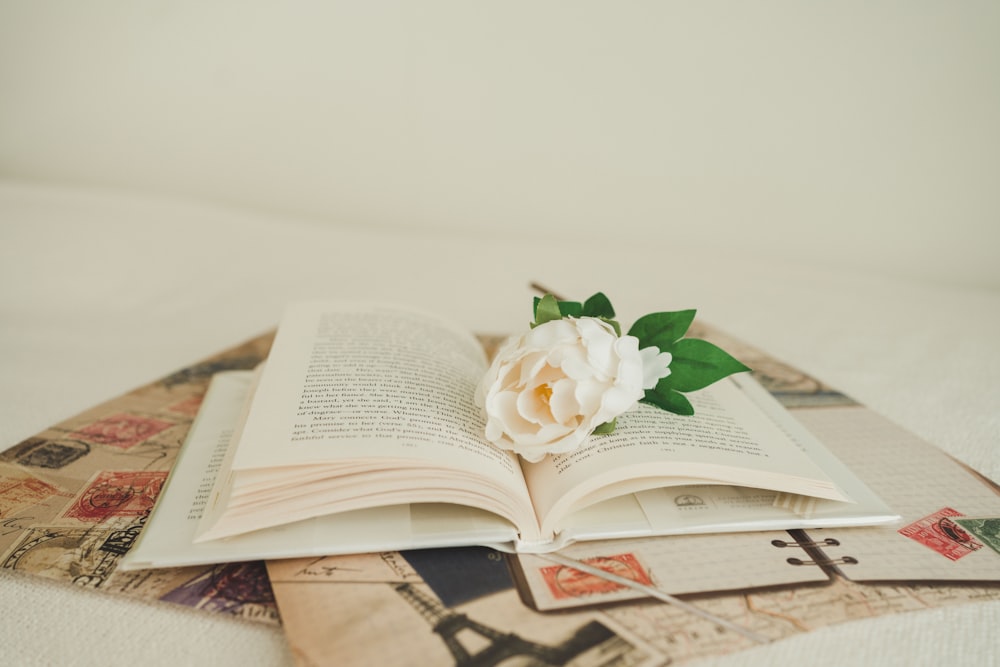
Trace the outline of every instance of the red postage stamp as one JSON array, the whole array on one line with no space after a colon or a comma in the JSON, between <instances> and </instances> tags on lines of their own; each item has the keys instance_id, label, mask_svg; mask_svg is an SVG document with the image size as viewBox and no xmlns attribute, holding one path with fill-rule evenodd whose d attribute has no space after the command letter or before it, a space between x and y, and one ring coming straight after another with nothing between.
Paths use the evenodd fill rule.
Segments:
<instances>
[{"instance_id":1,"label":"red postage stamp","mask_svg":"<svg viewBox=\"0 0 1000 667\"><path fill-rule=\"evenodd\" d=\"M980 549L983 545L977 541L965 530L954 521L952 517L961 517L965 515L949 507L945 507L935 513L922 518L898 530L899 533L924 545L936 551L952 561L956 561L974 551Z\"/></svg>"},{"instance_id":2,"label":"red postage stamp","mask_svg":"<svg viewBox=\"0 0 1000 667\"><path fill-rule=\"evenodd\" d=\"M196 416L199 410L204 398L201 394L196 396L192 396L183 400L167 406L167 410L192 417Z\"/></svg>"},{"instance_id":3,"label":"red postage stamp","mask_svg":"<svg viewBox=\"0 0 1000 667\"><path fill-rule=\"evenodd\" d=\"M91 522L101 522L113 517L131 517L142 516L151 509L167 476L167 471L103 471L98 473L69 506L62 517Z\"/></svg>"},{"instance_id":4,"label":"red postage stamp","mask_svg":"<svg viewBox=\"0 0 1000 667\"><path fill-rule=\"evenodd\" d=\"M128 449L175 425L171 422L143 416L121 413L100 420L76 431L72 435L89 442L117 447L123 449Z\"/></svg>"},{"instance_id":5,"label":"red postage stamp","mask_svg":"<svg viewBox=\"0 0 1000 667\"><path fill-rule=\"evenodd\" d=\"M623 585L565 566L555 565L541 568L540 572L550 592L555 599L562 599L612 593L623 589ZM647 585L652 585L652 581L642 566L632 553L597 557L581 561L587 564L628 579Z\"/></svg>"},{"instance_id":6,"label":"red postage stamp","mask_svg":"<svg viewBox=\"0 0 1000 667\"><path fill-rule=\"evenodd\" d=\"M21 510L41 503L52 496L63 495L68 498L70 493L64 493L54 486L42 480L27 474L17 474L8 477L0 478L0 519L6 519L16 514Z\"/></svg>"}]
</instances>

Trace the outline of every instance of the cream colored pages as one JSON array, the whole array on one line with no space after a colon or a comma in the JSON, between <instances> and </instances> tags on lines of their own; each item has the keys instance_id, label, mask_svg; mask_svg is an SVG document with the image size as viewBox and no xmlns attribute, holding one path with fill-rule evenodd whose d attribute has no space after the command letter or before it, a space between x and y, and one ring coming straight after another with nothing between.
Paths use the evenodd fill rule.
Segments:
<instances>
[{"instance_id":1,"label":"cream colored pages","mask_svg":"<svg viewBox=\"0 0 1000 667\"><path fill-rule=\"evenodd\" d=\"M471 334L433 316L389 306L354 303L303 302L290 304L281 322L233 467L235 471L272 469L288 466L390 456L449 464L458 456L470 467L509 471L512 463L478 438L483 420L472 401L474 387L485 372L487 363L481 346Z\"/></svg>"},{"instance_id":2,"label":"cream colored pages","mask_svg":"<svg viewBox=\"0 0 1000 667\"><path fill-rule=\"evenodd\" d=\"M698 414L684 418L644 405L620 417L616 433L595 437L579 451L520 466L513 454L498 449L484 439L484 417L474 402L475 387L485 372L487 359L474 336L432 316L388 306L323 302L293 304L284 316L229 466L223 466L194 540L200 543L323 516L381 507L447 503L494 512L518 528L517 550L552 550L571 540L710 531L730 531L837 524L864 525L885 519L868 513L835 510L817 524L758 499L729 501L732 485L830 499L843 508L848 496L777 421L730 378L692 396ZM718 498L723 510L714 516L679 515L661 488L714 484L700 496ZM411 545L403 540L381 548L405 548ZM482 542L469 535L466 544Z\"/></svg>"},{"instance_id":3,"label":"cream colored pages","mask_svg":"<svg viewBox=\"0 0 1000 667\"><path fill-rule=\"evenodd\" d=\"M572 453L548 457L539 463L522 466L538 512L543 519L542 533L559 532L561 519L579 508L619 495L673 485L707 483L753 487L842 501L850 500L824 470L748 396L731 380L725 380L689 396L697 411L693 417L677 416L644 404L620 417L614 433L596 438Z\"/></svg>"},{"instance_id":4,"label":"cream colored pages","mask_svg":"<svg viewBox=\"0 0 1000 667\"><path fill-rule=\"evenodd\" d=\"M380 507L319 517L235 536L228 539L193 543L201 516L208 506L217 475L222 468L252 381L252 373L246 370L216 373L193 426L158 501L137 542L119 564L124 569L184 566L249 560L378 551L388 546L435 547L464 545L469 541L502 542L514 540L516 532L510 523L491 513L453 506L429 505L414 507L403 505Z\"/></svg>"},{"instance_id":5,"label":"cream colored pages","mask_svg":"<svg viewBox=\"0 0 1000 667\"><path fill-rule=\"evenodd\" d=\"M484 420L473 400L475 386L485 372L486 360L480 344L471 334L429 314L372 304L307 302L291 305L283 318L232 462L232 474L220 477L217 492L225 507L206 515L199 530L199 542L325 514L381 505L423 502L454 502L493 511L508 518L530 536L538 530L521 471L513 455L491 446L482 436Z\"/></svg>"}]
</instances>

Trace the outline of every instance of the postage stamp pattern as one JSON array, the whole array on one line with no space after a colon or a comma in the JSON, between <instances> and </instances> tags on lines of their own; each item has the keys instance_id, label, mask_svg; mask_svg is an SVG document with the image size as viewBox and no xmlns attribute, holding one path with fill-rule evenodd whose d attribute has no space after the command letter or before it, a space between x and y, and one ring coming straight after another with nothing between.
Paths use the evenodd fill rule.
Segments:
<instances>
[{"instance_id":1,"label":"postage stamp pattern","mask_svg":"<svg viewBox=\"0 0 1000 667\"><path fill-rule=\"evenodd\" d=\"M273 591L263 561L255 561L214 566L211 570L202 573L160 598L165 601L180 603L191 607L225 613L256 620L277 620Z\"/></svg>"},{"instance_id":2,"label":"postage stamp pattern","mask_svg":"<svg viewBox=\"0 0 1000 667\"><path fill-rule=\"evenodd\" d=\"M899 533L939 553L952 561L956 561L983 546L955 521L955 517L963 517L961 513L949 507L945 507L930 515L924 517L900 529Z\"/></svg>"},{"instance_id":3,"label":"postage stamp pattern","mask_svg":"<svg viewBox=\"0 0 1000 667\"><path fill-rule=\"evenodd\" d=\"M60 489L38 478L25 474L0 479L0 519L6 519L16 514L23 509L39 504L56 495L61 495Z\"/></svg>"},{"instance_id":4,"label":"postage stamp pattern","mask_svg":"<svg viewBox=\"0 0 1000 667\"><path fill-rule=\"evenodd\" d=\"M162 487L167 475L167 471L103 471L98 473L74 500L62 517L91 522L102 522L115 517L136 517L145 515L150 511Z\"/></svg>"},{"instance_id":5,"label":"postage stamp pattern","mask_svg":"<svg viewBox=\"0 0 1000 667\"><path fill-rule=\"evenodd\" d=\"M988 517L986 518L957 518L955 521L973 535L1000 555L1000 517Z\"/></svg>"},{"instance_id":6,"label":"postage stamp pattern","mask_svg":"<svg viewBox=\"0 0 1000 667\"><path fill-rule=\"evenodd\" d=\"M80 459L90 451L90 447L87 443L78 441L53 441L46 438L33 437L8 450L10 457L20 465L24 466L58 470Z\"/></svg>"},{"instance_id":7,"label":"postage stamp pattern","mask_svg":"<svg viewBox=\"0 0 1000 667\"><path fill-rule=\"evenodd\" d=\"M196 416L204 398L202 395L190 397L166 407L169 411L192 417Z\"/></svg>"},{"instance_id":8,"label":"postage stamp pattern","mask_svg":"<svg viewBox=\"0 0 1000 667\"><path fill-rule=\"evenodd\" d=\"M67 528L53 527L26 532L19 543L5 557L0 566L5 569L20 570L47 578L68 581L78 586L89 588L99 588L113 571L119 558L118 554L100 548L107 537L106 531L93 528Z\"/></svg>"},{"instance_id":9,"label":"postage stamp pattern","mask_svg":"<svg viewBox=\"0 0 1000 667\"><path fill-rule=\"evenodd\" d=\"M608 594L622 590L624 586L569 567L558 565L541 568L540 572L553 598L560 599ZM652 585L653 581L633 553L624 553L616 555L598 557L582 561L589 565L645 585Z\"/></svg>"},{"instance_id":10,"label":"postage stamp pattern","mask_svg":"<svg viewBox=\"0 0 1000 667\"><path fill-rule=\"evenodd\" d=\"M120 413L102 419L76 431L72 436L92 443L106 445L124 449L128 449L140 443L153 437L174 425L175 423L150 417L131 414Z\"/></svg>"},{"instance_id":11,"label":"postage stamp pattern","mask_svg":"<svg viewBox=\"0 0 1000 667\"><path fill-rule=\"evenodd\" d=\"M190 426L212 375L219 370L254 367L266 357L273 336L270 332L63 420L0 452L0 568L148 600L159 599L209 567L124 571L117 569L120 558L133 546ZM251 593L238 608L241 617L275 626L279 622L274 602ZM176 602L206 610L234 613L220 603L217 590L214 604L205 604L203 598L183 597ZM239 588L241 577L253 575L246 570L236 570L225 589Z\"/></svg>"}]
</instances>

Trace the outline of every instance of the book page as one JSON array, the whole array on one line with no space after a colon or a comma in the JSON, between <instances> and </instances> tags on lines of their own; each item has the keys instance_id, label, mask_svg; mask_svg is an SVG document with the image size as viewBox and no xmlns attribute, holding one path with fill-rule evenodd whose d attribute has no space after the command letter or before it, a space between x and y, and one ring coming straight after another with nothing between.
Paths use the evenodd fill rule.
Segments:
<instances>
[{"instance_id":1,"label":"book page","mask_svg":"<svg viewBox=\"0 0 1000 667\"><path fill-rule=\"evenodd\" d=\"M213 540L194 543L201 517L211 507L213 487L230 448L253 378L251 371L223 371L215 374L201 409L154 509L137 542L119 563L123 570L197 565L274 558L350 553L362 546L378 550L393 545L451 546L472 538L487 542L502 542L512 540L515 533L511 524L492 514L450 506L427 505L414 508L406 506L380 507L319 517L235 536L225 540Z\"/></svg>"},{"instance_id":2,"label":"book page","mask_svg":"<svg viewBox=\"0 0 1000 667\"><path fill-rule=\"evenodd\" d=\"M673 484L721 483L770 489L837 500L847 499L837 486L790 437L729 379L688 396L695 407L695 416L678 416L644 404L619 417L614 433L594 437L581 448L571 453L548 457L539 463L523 465L538 515L543 518L543 533L557 529L558 519L577 507L620 495Z\"/></svg>"},{"instance_id":3,"label":"book page","mask_svg":"<svg viewBox=\"0 0 1000 667\"><path fill-rule=\"evenodd\" d=\"M233 465L233 470L256 470L319 463L325 464L371 458L392 457L471 471L499 479L517 479L520 475L513 457L488 444L483 437L484 419L473 401L475 387L487 368L481 346L471 334L426 314L394 307L348 303L293 303L282 321Z\"/></svg>"},{"instance_id":4,"label":"book page","mask_svg":"<svg viewBox=\"0 0 1000 667\"><path fill-rule=\"evenodd\" d=\"M153 566L171 566L236 561L256 558L261 549L273 550L280 549L279 544L269 544L267 536L256 536L235 545L232 541L192 545L199 522L210 502L213 487L229 451L232 437L254 378L252 371L223 371L215 375L184 446L181 450L164 488L137 542L122 560L121 567L126 570Z\"/></svg>"},{"instance_id":5,"label":"book page","mask_svg":"<svg viewBox=\"0 0 1000 667\"><path fill-rule=\"evenodd\" d=\"M398 307L347 302L294 304L286 311L254 397L230 468L231 474L220 475L216 488L220 502L205 515L197 540L204 541L331 513L413 503L455 503L499 513L531 535L537 534L537 522L516 456L493 446L484 439L484 418L474 401L475 388L487 369L484 351L476 337L437 317Z\"/></svg>"}]
</instances>

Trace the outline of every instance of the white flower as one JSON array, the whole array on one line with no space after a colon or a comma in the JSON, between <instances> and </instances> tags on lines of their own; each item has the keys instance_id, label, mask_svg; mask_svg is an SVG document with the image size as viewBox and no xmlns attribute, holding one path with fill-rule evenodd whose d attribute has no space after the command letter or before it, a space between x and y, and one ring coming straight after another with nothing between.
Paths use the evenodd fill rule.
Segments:
<instances>
[{"instance_id":1,"label":"white flower","mask_svg":"<svg viewBox=\"0 0 1000 667\"><path fill-rule=\"evenodd\" d=\"M487 413L486 438L499 447L516 452L528 461L540 461L546 454L572 451L585 441L595 428L632 408L643 395L647 375L666 376L662 355L656 356L650 372L645 369L644 359L649 353L639 353L637 337L617 335L608 323L596 318L584 317L551 320L508 342L498 353L477 391L477 400Z\"/></svg>"},{"instance_id":2,"label":"white flower","mask_svg":"<svg viewBox=\"0 0 1000 667\"><path fill-rule=\"evenodd\" d=\"M661 379L670 375L671 371L669 367L672 360L672 354L668 352L661 352L655 345L640 349L639 351L643 364L643 389L653 389L659 381Z\"/></svg>"}]
</instances>

